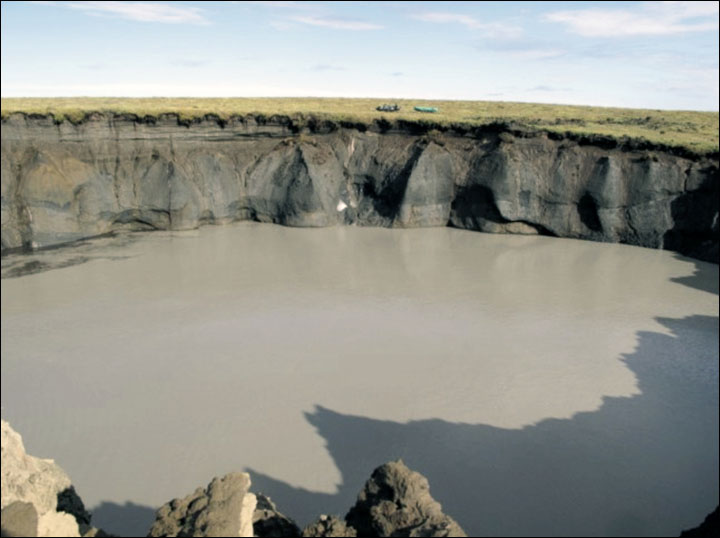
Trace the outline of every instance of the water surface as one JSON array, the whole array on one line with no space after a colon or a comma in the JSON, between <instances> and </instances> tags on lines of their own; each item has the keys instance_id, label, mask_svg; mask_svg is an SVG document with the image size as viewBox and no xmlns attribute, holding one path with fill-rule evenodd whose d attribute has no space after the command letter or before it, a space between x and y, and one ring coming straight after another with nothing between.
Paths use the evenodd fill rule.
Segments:
<instances>
[{"instance_id":1,"label":"water surface","mask_svg":"<svg viewBox=\"0 0 720 538\"><path fill-rule=\"evenodd\" d=\"M190 232L141 234L101 240L24 257L3 257L2 301L2 414L23 436L30 454L56 459L70 474L82 498L113 531L114 519L148 518L149 509L209 482L213 476L247 468L253 475L254 490L269 493L283 510L302 524L323 511L344 514L374 467L398 456L429 478L433 494L470 534L671 535L698 523L718 503L718 266L692 261L664 251L551 238L489 235L446 228L403 230L356 228L297 229L245 223Z\"/></svg>"}]
</instances>

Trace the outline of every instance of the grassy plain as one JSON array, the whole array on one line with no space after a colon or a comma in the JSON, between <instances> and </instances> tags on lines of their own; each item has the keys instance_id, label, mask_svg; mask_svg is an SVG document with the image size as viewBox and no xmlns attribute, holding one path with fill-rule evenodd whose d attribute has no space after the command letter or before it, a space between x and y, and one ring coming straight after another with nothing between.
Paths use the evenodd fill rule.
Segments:
<instances>
[{"instance_id":1,"label":"grassy plain","mask_svg":"<svg viewBox=\"0 0 720 538\"><path fill-rule=\"evenodd\" d=\"M718 112L679 111L595 107L488 101L447 101L328 98L79 98L5 98L0 102L2 118L14 112L41 114L52 113L58 121L64 120L79 121L89 112L131 113L140 116L157 116L164 113L177 113L183 120L214 114L222 118L246 114L285 115L299 119L311 117L322 119L369 122L380 118L419 121L424 120L446 125L457 123L480 125L497 121L513 122L525 127L551 131L639 138L670 146L683 147L699 153L718 152ZM384 103L397 103L402 109L398 112L377 112L374 107ZM415 105L438 107L438 113L430 114L413 111Z\"/></svg>"}]
</instances>

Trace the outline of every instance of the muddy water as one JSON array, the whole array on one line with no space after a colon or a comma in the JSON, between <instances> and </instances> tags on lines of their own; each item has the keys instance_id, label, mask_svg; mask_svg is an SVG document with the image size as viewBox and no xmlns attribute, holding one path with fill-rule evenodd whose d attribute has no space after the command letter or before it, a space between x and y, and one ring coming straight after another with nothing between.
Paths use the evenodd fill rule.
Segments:
<instances>
[{"instance_id":1,"label":"muddy water","mask_svg":"<svg viewBox=\"0 0 720 538\"><path fill-rule=\"evenodd\" d=\"M345 512L374 466L398 457L429 477L433 493L470 534L674 534L701 521L718 501L718 266L688 260L668 252L625 246L536 237L488 235L445 228L405 230L354 228L298 229L247 223L190 232L142 234L101 240L26 257L3 257L2 304L2 415L23 435L30 454L55 458L71 476L79 493L109 530L142 532L151 508L207 483L213 476L244 468L252 472L256 491L264 491L301 524L320 512Z\"/></svg>"}]
</instances>

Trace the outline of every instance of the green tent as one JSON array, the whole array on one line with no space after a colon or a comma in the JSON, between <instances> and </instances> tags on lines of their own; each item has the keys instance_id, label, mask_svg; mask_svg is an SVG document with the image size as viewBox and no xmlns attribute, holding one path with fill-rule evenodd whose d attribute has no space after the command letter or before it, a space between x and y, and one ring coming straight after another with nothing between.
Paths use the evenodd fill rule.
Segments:
<instances>
[{"instance_id":1,"label":"green tent","mask_svg":"<svg viewBox=\"0 0 720 538\"><path fill-rule=\"evenodd\" d=\"M414 110L421 112L434 113L438 111L438 109L434 107L428 107L416 106L415 105Z\"/></svg>"}]
</instances>

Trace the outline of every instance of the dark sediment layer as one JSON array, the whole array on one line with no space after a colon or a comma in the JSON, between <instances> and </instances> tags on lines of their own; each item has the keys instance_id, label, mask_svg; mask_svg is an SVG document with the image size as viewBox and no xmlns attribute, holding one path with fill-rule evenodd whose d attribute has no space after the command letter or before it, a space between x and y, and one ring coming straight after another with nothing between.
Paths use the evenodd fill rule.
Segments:
<instances>
[{"instance_id":1,"label":"dark sediment layer","mask_svg":"<svg viewBox=\"0 0 720 538\"><path fill-rule=\"evenodd\" d=\"M541 234L669 249L707 261L718 262L718 157L634 140L530 131L502 123L478 127L425 123L377 121L369 125L308 119L301 124L287 117L240 117L224 120L211 116L188 122L171 115L156 117L89 115L80 123L56 122L53 117L14 114L2 120L2 250L42 247L122 230L186 229L205 224L248 219L294 226L353 225L394 227L451 226L494 233Z\"/></svg>"}]
</instances>

